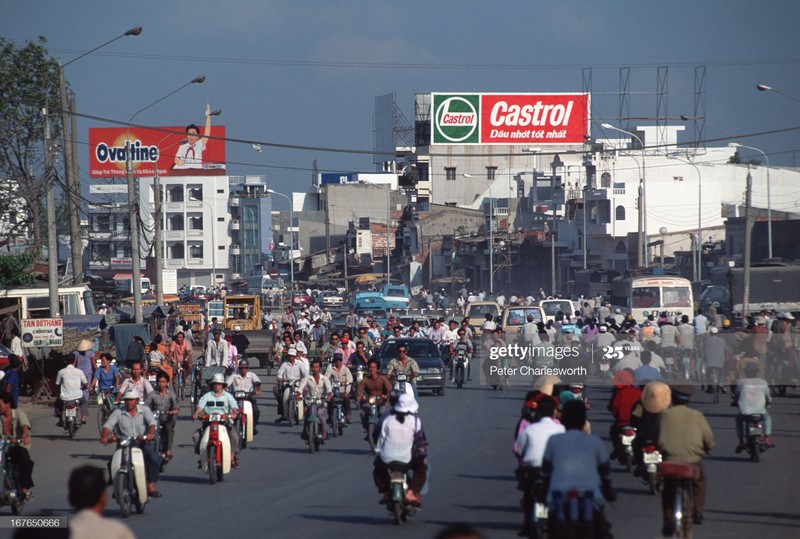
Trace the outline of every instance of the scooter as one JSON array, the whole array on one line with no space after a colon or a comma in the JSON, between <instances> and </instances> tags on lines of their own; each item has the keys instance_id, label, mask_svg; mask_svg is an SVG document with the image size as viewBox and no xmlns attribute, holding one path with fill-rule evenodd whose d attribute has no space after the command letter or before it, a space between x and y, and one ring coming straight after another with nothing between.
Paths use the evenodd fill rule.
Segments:
<instances>
[{"instance_id":1,"label":"scooter","mask_svg":"<svg viewBox=\"0 0 800 539\"><path fill-rule=\"evenodd\" d=\"M406 470L407 464L396 462L392 462L388 464L391 487L391 496L387 504L387 509L394 514L395 524L400 525L404 522L407 522L416 512L416 507L406 500L406 494L408 490L408 474Z\"/></svg>"},{"instance_id":2,"label":"scooter","mask_svg":"<svg viewBox=\"0 0 800 539\"><path fill-rule=\"evenodd\" d=\"M154 387L155 387L157 380L157 374L159 370L157 367L152 367L152 366L148 368L147 373L147 379L150 384Z\"/></svg>"},{"instance_id":3,"label":"scooter","mask_svg":"<svg viewBox=\"0 0 800 539\"><path fill-rule=\"evenodd\" d=\"M370 396L367 402L369 407L367 421L367 438L372 454L377 454L375 432L380 421L379 406L380 399L376 396Z\"/></svg>"},{"instance_id":4,"label":"scooter","mask_svg":"<svg viewBox=\"0 0 800 539\"><path fill-rule=\"evenodd\" d=\"M289 427L299 424L300 419L302 412L299 408L299 404L295 396L298 390L300 382L299 380L292 380L281 384L281 394L284 399L283 400L286 404L287 408L284 412ZM288 393L288 399L286 398Z\"/></svg>"},{"instance_id":5,"label":"scooter","mask_svg":"<svg viewBox=\"0 0 800 539\"><path fill-rule=\"evenodd\" d=\"M239 390L234 392L234 398L236 399L240 412L235 422L235 428L239 429L240 438L239 436L240 444L242 449L246 448L248 443L253 441L254 433L254 418L252 401L253 393Z\"/></svg>"},{"instance_id":6,"label":"scooter","mask_svg":"<svg viewBox=\"0 0 800 539\"><path fill-rule=\"evenodd\" d=\"M467 358L466 355L466 351L462 348L459 347L455 353L455 382L458 389L462 388L465 381L465 374Z\"/></svg>"},{"instance_id":7,"label":"scooter","mask_svg":"<svg viewBox=\"0 0 800 539\"><path fill-rule=\"evenodd\" d=\"M147 487L144 458L142 450L135 446L135 442L142 439L131 437L115 437L111 440L117 442L117 448L112 456L110 473L113 480L113 495L119 505L124 518L131 514L131 504L135 507L137 513L143 513L148 499Z\"/></svg>"},{"instance_id":8,"label":"scooter","mask_svg":"<svg viewBox=\"0 0 800 539\"><path fill-rule=\"evenodd\" d=\"M13 447L21 444L20 439L4 437L0 439L0 506L10 505L13 516L19 515L25 502L25 498L19 485L18 469L14 463L9 462L7 453Z\"/></svg>"},{"instance_id":9,"label":"scooter","mask_svg":"<svg viewBox=\"0 0 800 539\"><path fill-rule=\"evenodd\" d=\"M68 433L69 438L73 439L76 433L80 428L81 424L80 409L80 404L79 400L71 400L63 403L61 420L62 420L64 430Z\"/></svg>"},{"instance_id":10,"label":"scooter","mask_svg":"<svg viewBox=\"0 0 800 539\"><path fill-rule=\"evenodd\" d=\"M633 464L633 443L636 437L636 428L629 426L620 427L619 437L621 454L619 452L620 458L620 462L625 465L627 472L630 472Z\"/></svg>"},{"instance_id":11,"label":"scooter","mask_svg":"<svg viewBox=\"0 0 800 539\"><path fill-rule=\"evenodd\" d=\"M746 447L752 462L760 462L760 453L764 451L764 426L762 414L753 414L744 416L744 420L746 432Z\"/></svg>"},{"instance_id":12,"label":"scooter","mask_svg":"<svg viewBox=\"0 0 800 539\"><path fill-rule=\"evenodd\" d=\"M157 426L155 440L155 449L156 453L159 457L160 472L164 472L169 461L166 454L167 447L166 432L164 426L171 415L175 415L173 411L168 411L166 414L156 410L153 413Z\"/></svg>"},{"instance_id":13,"label":"scooter","mask_svg":"<svg viewBox=\"0 0 800 539\"><path fill-rule=\"evenodd\" d=\"M343 382L341 384L333 387L333 397L331 403L331 412L330 417L331 431L331 437L336 437L343 434L343 431L345 427L344 400L340 387L344 387L347 384Z\"/></svg>"},{"instance_id":14,"label":"scooter","mask_svg":"<svg viewBox=\"0 0 800 539\"><path fill-rule=\"evenodd\" d=\"M318 411L318 407L323 405L323 400L319 397L311 397L307 396L303 399L306 407L306 413L304 421L304 428L301 437L307 442L309 453L313 453L318 450L324 441L322 431L323 426Z\"/></svg>"},{"instance_id":15,"label":"scooter","mask_svg":"<svg viewBox=\"0 0 800 539\"><path fill-rule=\"evenodd\" d=\"M354 388L357 388L366 375L366 367L363 365L358 365L354 370L351 366L351 372L353 376L354 380ZM356 397L356 392L353 390L352 395L354 401Z\"/></svg>"},{"instance_id":16,"label":"scooter","mask_svg":"<svg viewBox=\"0 0 800 539\"><path fill-rule=\"evenodd\" d=\"M398 372L394 374L394 382L392 388L393 393L400 394L406 393L413 397L415 397L412 384L408 379L408 375L402 372Z\"/></svg>"},{"instance_id":17,"label":"scooter","mask_svg":"<svg viewBox=\"0 0 800 539\"><path fill-rule=\"evenodd\" d=\"M207 424L202 435L199 446L201 458L201 466L204 473L208 473L210 484L214 484L218 481L222 481L224 475L230 473L231 463L231 448L226 423L229 418L228 414L204 414L201 419ZM206 459L201 457L206 454Z\"/></svg>"},{"instance_id":18,"label":"scooter","mask_svg":"<svg viewBox=\"0 0 800 539\"><path fill-rule=\"evenodd\" d=\"M606 384L610 379L610 363L608 359L602 358L599 361L599 374L603 383Z\"/></svg>"},{"instance_id":19,"label":"scooter","mask_svg":"<svg viewBox=\"0 0 800 539\"><path fill-rule=\"evenodd\" d=\"M646 445L642 447L642 467L644 478L648 485L651 494L655 494L661 490L662 485L661 478L659 474L659 468L662 462L662 455L657 449L655 445Z\"/></svg>"}]
</instances>

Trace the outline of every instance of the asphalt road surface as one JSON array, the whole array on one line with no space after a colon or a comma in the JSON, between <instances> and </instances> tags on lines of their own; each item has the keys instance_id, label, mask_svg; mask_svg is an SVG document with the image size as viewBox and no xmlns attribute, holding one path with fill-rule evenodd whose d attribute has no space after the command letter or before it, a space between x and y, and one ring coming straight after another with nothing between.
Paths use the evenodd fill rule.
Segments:
<instances>
[{"instance_id":1,"label":"asphalt road surface","mask_svg":"<svg viewBox=\"0 0 800 539\"><path fill-rule=\"evenodd\" d=\"M241 456L242 469L233 471L214 486L198 468L191 444L191 432L200 425L190 420L187 399L176 432L176 456L157 485L164 497L149 502L143 515L134 514L125 520L139 537L215 537L242 536L292 538L325 537L431 537L448 523L463 522L480 529L487 538L515 538L522 518L513 471L515 464L511 451L513 431L527 387L513 387L501 392L472 383L461 390L449 387L445 396L421 396L421 414L430 443L430 491L424 498L424 507L407 525L395 526L390 514L377 503L378 496L371 477L373 457L358 425L349 426L344 436L327 442L319 453L310 455L300 438L300 428L274 424L276 413L269 377L262 400L260 433ZM800 390L773 402L775 449L765 452L759 464L748 463L746 455L735 455L734 408L729 407L727 397L714 406L706 394L696 394L696 407L706 414L714 430L717 446L706 462L709 481L705 524L695 528L695 537L778 538L800 537L800 467L796 464L800 449ZM70 514L65 488L70 470L85 463L105 466L114 448L99 444L93 405L88 425L80 430L75 440L69 440L56 425L49 407L25 405L33 421L33 456L36 500L23 508L26 515ZM649 495L644 484L616 464L612 473L619 500L606 511L616 537L658 538L661 525L659 497ZM588 389L593 409L589 416L595 433L606 438L612 416L604 410L609 394L607 389ZM111 499L106 514L119 517L119 510ZM0 536L10 536L9 530L0 530ZM10 514L5 506L0 514Z\"/></svg>"}]
</instances>

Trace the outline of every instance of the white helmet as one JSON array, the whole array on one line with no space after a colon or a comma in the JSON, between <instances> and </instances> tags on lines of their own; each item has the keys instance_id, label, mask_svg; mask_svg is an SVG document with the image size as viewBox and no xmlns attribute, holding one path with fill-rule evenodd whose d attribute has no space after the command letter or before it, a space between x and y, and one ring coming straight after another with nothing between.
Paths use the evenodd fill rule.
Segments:
<instances>
[{"instance_id":1,"label":"white helmet","mask_svg":"<svg viewBox=\"0 0 800 539\"><path fill-rule=\"evenodd\" d=\"M234 329L235 332L240 332L241 330L241 326L239 325L235 325L233 329Z\"/></svg>"}]
</instances>

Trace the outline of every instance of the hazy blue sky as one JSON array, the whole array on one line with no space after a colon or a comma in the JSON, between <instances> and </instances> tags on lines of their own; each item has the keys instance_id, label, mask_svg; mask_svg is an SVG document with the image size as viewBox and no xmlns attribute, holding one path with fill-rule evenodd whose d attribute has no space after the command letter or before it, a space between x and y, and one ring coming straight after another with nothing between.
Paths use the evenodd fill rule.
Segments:
<instances>
[{"instance_id":1,"label":"hazy blue sky","mask_svg":"<svg viewBox=\"0 0 800 539\"><path fill-rule=\"evenodd\" d=\"M800 126L800 104L775 93L755 91L759 81L800 97L800 3L792 1L694 0L661 2L623 1L402 1L140 0L135 2L0 0L0 36L19 42L45 35L52 54L65 62L138 24L145 29L139 37L126 37L66 68L68 81L77 94L79 112L124 121L137 110L198 75L208 76L204 85L195 85L140 115L136 122L148 125L181 125L202 120L206 101L224 113L213 121L226 125L228 137L286 144L370 150L372 146L373 98L394 91L402 111L413 120L413 94L435 91L547 92L581 91L583 67L593 67L593 137L604 136L598 125L605 120L618 125L619 67L631 66L631 116L656 116L656 66L669 66L668 115L692 114L695 66L707 65L706 121L709 125L740 135ZM258 155L247 144L227 143L230 174L265 174L277 190L306 190L314 157L322 170L373 171L371 156L268 148ZM772 164L791 165L800 145L800 130L741 140L770 154ZM107 126L81 119L79 126L82 177L88 176L88 127ZM720 136L707 127L706 137ZM690 126L683 140L690 140Z\"/></svg>"}]
</instances>

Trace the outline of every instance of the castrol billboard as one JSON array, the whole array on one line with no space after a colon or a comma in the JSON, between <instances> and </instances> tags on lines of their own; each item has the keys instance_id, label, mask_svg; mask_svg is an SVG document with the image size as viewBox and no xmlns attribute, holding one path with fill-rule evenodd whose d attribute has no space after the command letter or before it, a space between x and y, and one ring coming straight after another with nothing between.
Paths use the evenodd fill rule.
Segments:
<instances>
[{"instance_id":1,"label":"castrol billboard","mask_svg":"<svg viewBox=\"0 0 800 539\"><path fill-rule=\"evenodd\" d=\"M187 136L185 127L167 126L151 128L89 128L90 177L97 178L126 177L127 142L129 141L134 176L141 177L153 176L157 166L160 175L212 175L225 173L225 126L212 126L209 138ZM204 126L200 126L199 130L204 131Z\"/></svg>"},{"instance_id":2,"label":"castrol billboard","mask_svg":"<svg viewBox=\"0 0 800 539\"><path fill-rule=\"evenodd\" d=\"M456 145L461 144L583 144L589 132L590 120L590 96L584 93L569 94L563 93L536 94L462 93L433 93L431 102L432 144Z\"/></svg>"}]
</instances>

